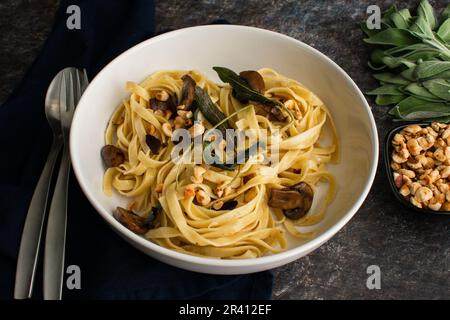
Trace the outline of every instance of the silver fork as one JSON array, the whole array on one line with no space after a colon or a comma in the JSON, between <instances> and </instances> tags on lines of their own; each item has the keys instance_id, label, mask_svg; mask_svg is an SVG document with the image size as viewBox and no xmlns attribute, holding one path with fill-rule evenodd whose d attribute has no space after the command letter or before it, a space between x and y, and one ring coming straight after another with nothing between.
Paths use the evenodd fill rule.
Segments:
<instances>
[{"instance_id":1,"label":"silver fork","mask_svg":"<svg viewBox=\"0 0 450 320\"><path fill-rule=\"evenodd\" d=\"M45 300L60 300L62 297L62 289L64 274L64 262L66 231L67 213L68 187L70 168L69 137L70 128L75 108L88 82L86 72L82 72L75 68L67 68L63 70L63 75L60 96L60 115L64 144L63 154L53 197L50 208L47 226L44 257L44 281L43 292Z\"/></svg>"}]
</instances>

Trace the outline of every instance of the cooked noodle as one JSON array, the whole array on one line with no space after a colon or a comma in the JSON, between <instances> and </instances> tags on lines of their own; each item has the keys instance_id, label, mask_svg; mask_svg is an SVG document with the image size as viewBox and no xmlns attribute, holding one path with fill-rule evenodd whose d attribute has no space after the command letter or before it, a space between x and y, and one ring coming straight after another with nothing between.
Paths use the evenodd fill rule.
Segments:
<instances>
[{"instance_id":1,"label":"cooked noodle","mask_svg":"<svg viewBox=\"0 0 450 320\"><path fill-rule=\"evenodd\" d=\"M265 96L283 102L290 101L289 109L295 120L282 122L273 121L254 105L240 112L246 106L234 98L230 84L216 84L197 71L163 71L152 74L140 84L127 83L126 88L132 94L114 111L106 131L105 142L121 149L126 154L126 161L119 166L107 169L104 176L104 193L109 196L115 191L130 199L128 208L142 217L148 215L151 209L160 205L163 209L157 216L154 227L145 234L146 238L168 248L190 254L227 259L260 257L266 254L280 252L288 248L285 231L302 240L307 240L314 236L314 232L303 232L297 227L317 224L323 219L328 205L333 199L336 187L334 177L327 169L327 163L337 162L338 146L335 130L327 108L317 96L296 81L285 77L270 69L265 68L258 71L263 78L266 86ZM256 161L241 164L233 171L222 170L213 166L207 166L201 183L193 183L192 178L195 164L176 163L170 158L174 145L163 132L162 124L174 122L150 109L148 101L162 90L181 99L183 82L180 77L188 73L198 86L203 88L226 116L237 113L227 121L233 128L261 130L266 129L270 135L267 141L269 149L271 144L279 143L278 163L266 164ZM281 209L268 207L269 192L273 188L289 187L304 181L315 189L320 181L327 182L328 188L325 198L316 205L317 209L296 221L285 218ZM150 127L157 130L152 134L164 144L158 155L151 152L145 139ZM216 210L210 206L220 201L225 202L236 199L239 205L231 210ZM195 193L202 189L211 200L210 205L202 206L195 201ZM326 146L319 144L326 122L334 140Z\"/></svg>"}]
</instances>

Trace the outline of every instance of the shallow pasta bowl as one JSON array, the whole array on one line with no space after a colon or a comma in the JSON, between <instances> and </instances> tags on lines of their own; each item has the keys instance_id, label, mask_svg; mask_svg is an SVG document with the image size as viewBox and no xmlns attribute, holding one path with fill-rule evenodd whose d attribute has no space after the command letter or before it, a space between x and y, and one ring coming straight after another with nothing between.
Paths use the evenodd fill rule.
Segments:
<instances>
[{"instance_id":1,"label":"shallow pasta bowl","mask_svg":"<svg viewBox=\"0 0 450 320\"><path fill-rule=\"evenodd\" d=\"M72 123L70 147L74 171L82 189L92 204L108 224L129 243L145 253L159 260L184 269L213 274L240 274L262 271L283 265L310 253L328 240L346 224L358 210L369 192L376 171L378 156L378 141L375 123L369 107L362 93L348 75L336 64L320 52L305 44L287 36L266 30L241 26L214 25L183 29L164 34L141 43L125 52L110 63L96 76L85 92L78 106ZM188 255L164 248L133 233L119 223L112 214L116 206L124 206L124 199L116 195L110 198L103 194L102 183L104 168L99 152L104 144L104 134L108 121L117 105L128 95L124 88L126 81L140 82L155 71L170 69L199 70L216 82L220 82L212 68L218 64L238 71L269 67L284 75L299 81L321 98L329 108L336 125L340 144L340 163L329 167L336 178L338 188L336 197L328 209L324 220L310 229L316 232L315 237L305 242L301 242L290 239L288 251L259 258L236 260L219 260ZM318 195L313 206L324 200Z\"/></svg>"}]
</instances>

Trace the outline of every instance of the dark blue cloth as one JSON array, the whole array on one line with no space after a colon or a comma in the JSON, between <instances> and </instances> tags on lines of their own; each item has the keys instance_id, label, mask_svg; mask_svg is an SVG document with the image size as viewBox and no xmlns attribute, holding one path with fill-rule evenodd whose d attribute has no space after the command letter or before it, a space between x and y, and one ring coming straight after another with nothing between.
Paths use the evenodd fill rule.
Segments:
<instances>
[{"instance_id":1,"label":"dark blue cloth","mask_svg":"<svg viewBox=\"0 0 450 320\"><path fill-rule=\"evenodd\" d=\"M14 285L16 263L21 234L29 202L43 166L51 143L51 133L46 121L44 111L44 99L47 88L54 75L61 69L68 66L85 67L91 78L107 63L126 49L154 35L154 1L134 0L102 0L68 1L62 0L53 29L41 53L23 80L0 110L0 144L2 151L0 158L0 298L12 298ZM101 299L263 299L271 298L272 276L269 272L238 276L215 276L184 271L159 262L134 249L112 231L90 205L72 175L70 185L66 254L66 265L78 265L81 269L81 290L64 290L64 298ZM66 21L70 14L66 14L67 6L77 4L81 9L81 30L69 30L66 26ZM38 272L34 290L36 299L41 297L42 273L41 267Z\"/></svg>"}]
</instances>

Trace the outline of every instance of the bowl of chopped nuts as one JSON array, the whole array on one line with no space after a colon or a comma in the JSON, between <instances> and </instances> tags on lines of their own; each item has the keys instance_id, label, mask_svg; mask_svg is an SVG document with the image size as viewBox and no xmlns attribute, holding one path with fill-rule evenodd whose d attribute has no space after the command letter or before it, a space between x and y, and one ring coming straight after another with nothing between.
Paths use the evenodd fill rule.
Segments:
<instances>
[{"instance_id":1,"label":"bowl of chopped nuts","mask_svg":"<svg viewBox=\"0 0 450 320\"><path fill-rule=\"evenodd\" d=\"M384 157L388 179L393 192L399 201L411 209L424 213L450 215L450 124L434 123L428 123L408 124L397 127L390 131L386 138Z\"/></svg>"}]
</instances>

